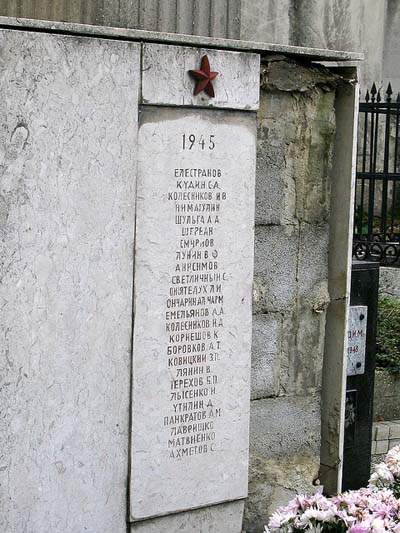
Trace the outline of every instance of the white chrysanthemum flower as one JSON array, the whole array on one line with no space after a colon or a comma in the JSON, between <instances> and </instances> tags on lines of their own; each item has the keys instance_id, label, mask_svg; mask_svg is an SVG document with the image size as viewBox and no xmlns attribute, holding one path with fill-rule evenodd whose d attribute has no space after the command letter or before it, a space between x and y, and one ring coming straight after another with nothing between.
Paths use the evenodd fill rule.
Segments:
<instances>
[{"instance_id":1,"label":"white chrysanthemum flower","mask_svg":"<svg viewBox=\"0 0 400 533\"><path fill-rule=\"evenodd\" d=\"M394 476L390 469L386 463L383 462L376 465L374 470L378 475L381 480L391 483L394 481Z\"/></svg>"},{"instance_id":2,"label":"white chrysanthemum flower","mask_svg":"<svg viewBox=\"0 0 400 533\"><path fill-rule=\"evenodd\" d=\"M374 533L386 533L387 530L386 529L384 520L381 518L376 518L372 521L371 526L371 531Z\"/></svg>"},{"instance_id":3,"label":"white chrysanthemum flower","mask_svg":"<svg viewBox=\"0 0 400 533\"><path fill-rule=\"evenodd\" d=\"M400 476L400 445L398 445L389 450L389 451L386 456L385 461L388 466L392 472L396 475Z\"/></svg>"},{"instance_id":4,"label":"white chrysanthemum flower","mask_svg":"<svg viewBox=\"0 0 400 533\"><path fill-rule=\"evenodd\" d=\"M273 513L270 518L268 525L268 531L275 531L279 530L284 527L291 529L288 524L296 515L296 513L291 511L287 512L281 512L283 509L279 509Z\"/></svg>"},{"instance_id":5,"label":"white chrysanthemum flower","mask_svg":"<svg viewBox=\"0 0 400 533\"><path fill-rule=\"evenodd\" d=\"M380 479L380 478L377 472L374 472L371 476L369 480L369 485L375 486L376 487Z\"/></svg>"},{"instance_id":6,"label":"white chrysanthemum flower","mask_svg":"<svg viewBox=\"0 0 400 533\"><path fill-rule=\"evenodd\" d=\"M300 525L307 526L312 526L314 520L321 522L333 522L335 517L335 512L331 509L323 510L316 508L309 508L302 513L298 522Z\"/></svg>"}]
</instances>

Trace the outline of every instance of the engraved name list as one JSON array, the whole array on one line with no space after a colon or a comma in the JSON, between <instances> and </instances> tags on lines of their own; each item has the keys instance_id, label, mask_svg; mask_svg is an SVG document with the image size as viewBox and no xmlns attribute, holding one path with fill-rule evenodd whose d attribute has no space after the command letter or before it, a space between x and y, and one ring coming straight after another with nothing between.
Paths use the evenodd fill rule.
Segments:
<instances>
[{"instance_id":1,"label":"engraved name list","mask_svg":"<svg viewBox=\"0 0 400 533\"><path fill-rule=\"evenodd\" d=\"M244 113L212 110L145 109L139 132L139 175L137 201L135 284L135 306L133 360L131 513L134 518L146 517L182 509L188 509L246 496L248 459L249 379L251 332L251 296L253 253L254 191L254 164L255 140L253 118ZM140 492L143 496L135 500L135 494Z\"/></svg>"},{"instance_id":2,"label":"engraved name list","mask_svg":"<svg viewBox=\"0 0 400 533\"><path fill-rule=\"evenodd\" d=\"M218 444L217 419L224 415L217 388L220 378L218 365L223 347L224 325L224 284L228 276L221 268L219 260L219 241L224 237L219 230L223 220L224 205L227 201L227 193L223 189L223 174L221 168L175 168L173 177L174 189L168 192L168 197L174 216L174 224L178 227L174 266L166 302L167 366L173 373L171 381L170 408L162 423L169 428L168 445L170 458L181 458L193 455L214 452ZM203 134L198 140L194 134L182 134L182 149L206 150ZM212 140L208 146L210 150L218 149L218 141ZM190 138L190 145L185 141Z\"/></svg>"}]
</instances>

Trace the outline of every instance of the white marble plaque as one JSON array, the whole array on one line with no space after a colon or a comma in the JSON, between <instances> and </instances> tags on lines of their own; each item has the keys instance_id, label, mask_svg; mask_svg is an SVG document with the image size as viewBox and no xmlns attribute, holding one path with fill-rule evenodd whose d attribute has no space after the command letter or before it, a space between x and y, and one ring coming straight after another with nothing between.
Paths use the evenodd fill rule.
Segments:
<instances>
[{"instance_id":1,"label":"white marble plaque","mask_svg":"<svg viewBox=\"0 0 400 533\"><path fill-rule=\"evenodd\" d=\"M363 374L365 371L365 355L366 345L367 323L367 306L351 306L349 309L348 328L347 343L347 375L350 376Z\"/></svg>"},{"instance_id":2,"label":"white marble plaque","mask_svg":"<svg viewBox=\"0 0 400 533\"><path fill-rule=\"evenodd\" d=\"M136 520L246 497L248 474L248 436L250 385L251 299L253 264L254 188L256 127L254 113L146 107L142 114L139 135L139 170L137 200L137 223L135 273L135 310L133 356L132 440L131 475L131 519Z\"/></svg>"}]
</instances>

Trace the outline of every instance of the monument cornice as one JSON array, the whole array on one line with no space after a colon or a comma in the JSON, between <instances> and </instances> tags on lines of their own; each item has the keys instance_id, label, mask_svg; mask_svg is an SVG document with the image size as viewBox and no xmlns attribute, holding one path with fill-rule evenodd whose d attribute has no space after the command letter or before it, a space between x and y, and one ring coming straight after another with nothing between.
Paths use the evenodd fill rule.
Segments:
<instances>
[{"instance_id":1,"label":"monument cornice","mask_svg":"<svg viewBox=\"0 0 400 533\"><path fill-rule=\"evenodd\" d=\"M48 21L32 19L11 17L0 17L0 27L4 29L20 29L60 34L75 35L133 41L138 41L220 49L245 52L253 52L261 54L283 54L290 57L302 58L311 61L338 62L348 62L361 61L365 58L363 53L296 46L280 44L200 36L150 31L125 28L121 28L64 22Z\"/></svg>"}]
</instances>

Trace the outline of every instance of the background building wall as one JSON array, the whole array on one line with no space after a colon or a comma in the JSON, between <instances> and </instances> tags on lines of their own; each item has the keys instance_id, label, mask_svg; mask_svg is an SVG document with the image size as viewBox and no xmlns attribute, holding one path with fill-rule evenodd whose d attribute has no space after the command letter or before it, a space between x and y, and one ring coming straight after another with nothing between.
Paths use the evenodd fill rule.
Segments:
<instances>
[{"instance_id":1,"label":"background building wall","mask_svg":"<svg viewBox=\"0 0 400 533\"><path fill-rule=\"evenodd\" d=\"M67 0L0 0L0 15L42 19L132 28L155 31L232 38L237 39L240 35L240 0Z\"/></svg>"},{"instance_id":2,"label":"background building wall","mask_svg":"<svg viewBox=\"0 0 400 533\"><path fill-rule=\"evenodd\" d=\"M361 88L368 88L374 80L379 84L383 79L382 66L386 17L386 0L341 0L333 2L329 0L304 0L295 3L296 7L293 11L291 37L291 44L324 48L359 51L365 53L365 60L361 66L360 73Z\"/></svg>"},{"instance_id":3,"label":"background building wall","mask_svg":"<svg viewBox=\"0 0 400 533\"><path fill-rule=\"evenodd\" d=\"M393 87L396 92L400 91L400 63L399 59L400 55L400 3L396 0L387 0L387 11L384 32L384 37L383 70L384 86L386 86L388 81L392 82Z\"/></svg>"},{"instance_id":4,"label":"background building wall","mask_svg":"<svg viewBox=\"0 0 400 533\"><path fill-rule=\"evenodd\" d=\"M240 29L240 39L283 44L290 44L290 26L291 6L292 0L241 0Z\"/></svg>"},{"instance_id":5,"label":"background building wall","mask_svg":"<svg viewBox=\"0 0 400 533\"><path fill-rule=\"evenodd\" d=\"M400 46L400 33L399 18L400 7L395 0L327 0L285 0L281 2L274 0L242 0L240 36L245 40L263 41L294 45L363 52L365 56L365 60L361 67L361 88L366 89L375 81L379 84L386 78L398 79L400 73L400 68L391 54L390 50L397 50ZM389 70L387 74L382 73L387 61ZM393 27L399 28L394 32Z\"/></svg>"}]
</instances>

